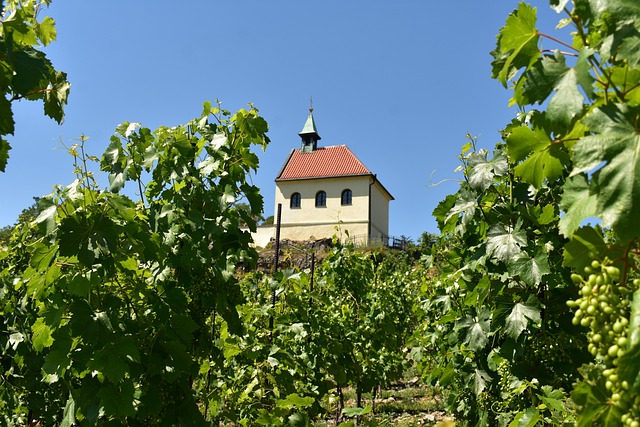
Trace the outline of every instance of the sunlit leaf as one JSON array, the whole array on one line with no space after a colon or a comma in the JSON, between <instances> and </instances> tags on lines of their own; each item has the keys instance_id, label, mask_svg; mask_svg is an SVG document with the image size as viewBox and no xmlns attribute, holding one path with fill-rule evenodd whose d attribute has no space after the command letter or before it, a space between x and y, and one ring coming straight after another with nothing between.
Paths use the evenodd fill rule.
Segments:
<instances>
[{"instance_id":1,"label":"sunlit leaf","mask_svg":"<svg viewBox=\"0 0 640 427\"><path fill-rule=\"evenodd\" d=\"M477 316L468 316L460 321L458 325L459 328L466 331L464 342L473 350L480 350L487 344L490 330L490 313L488 309L481 309Z\"/></svg>"},{"instance_id":2,"label":"sunlit leaf","mask_svg":"<svg viewBox=\"0 0 640 427\"><path fill-rule=\"evenodd\" d=\"M541 320L540 315L540 309L537 307L521 303L516 303L509 314L506 319L506 333L516 340L524 330L527 329L529 322L533 322L537 324Z\"/></svg>"},{"instance_id":3,"label":"sunlit leaf","mask_svg":"<svg viewBox=\"0 0 640 427\"><path fill-rule=\"evenodd\" d=\"M483 392L487 386L487 383L491 381L490 375L484 370L476 369L473 375L473 390L476 396Z\"/></svg>"},{"instance_id":4,"label":"sunlit leaf","mask_svg":"<svg viewBox=\"0 0 640 427\"><path fill-rule=\"evenodd\" d=\"M546 254L540 250L533 258L526 254L525 253L510 261L508 265L509 272L514 276L518 276L529 285L536 285L540 284L542 280L542 276L551 272Z\"/></svg>"},{"instance_id":5,"label":"sunlit leaf","mask_svg":"<svg viewBox=\"0 0 640 427\"><path fill-rule=\"evenodd\" d=\"M634 124L637 119L640 110L628 108L624 105L609 105L597 108L582 120L595 134L581 139L574 147L574 168L572 175L593 171L589 188L590 193L596 195L598 216L602 219L603 225L611 227L625 240L629 240L640 235L640 224L634 219L640 217L640 180L633 178L640 176L640 132ZM575 210L581 205L572 205L567 208L567 214L575 217L574 224L582 215L576 214Z\"/></svg>"},{"instance_id":6,"label":"sunlit leaf","mask_svg":"<svg viewBox=\"0 0 640 427\"><path fill-rule=\"evenodd\" d=\"M597 216L598 212L597 206L598 202L597 196L590 187L588 181L586 174L579 174L568 178L564 186L564 191L560 205L561 209L566 213L561 217L559 225L560 232L567 237L571 236L574 231L582 224L585 219Z\"/></svg>"},{"instance_id":7,"label":"sunlit leaf","mask_svg":"<svg viewBox=\"0 0 640 427\"><path fill-rule=\"evenodd\" d=\"M31 328L33 333L32 338L33 345L35 350L39 352L43 350L45 347L49 347L53 344L54 340L52 336L52 331L50 327L45 322L43 318L38 318Z\"/></svg>"},{"instance_id":8,"label":"sunlit leaf","mask_svg":"<svg viewBox=\"0 0 640 427\"><path fill-rule=\"evenodd\" d=\"M540 54L537 44L539 38L536 28L536 10L526 3L522 2L515 11L510 14L506 21L506 25L501 30L498 37L496 52L493 53L495 58L492 64L493 68L493 77L498 79L506 88L507 81L513 77L518 69L533 64Z\"/></svg>"},{"instance_id":9,"label":"sunlit leaf","mask_svg":"<svg viewBox=\"0 0 640 427\"><path fill-rule=\"evenodd\" d=\"M563 76L555 87L556 93L549 102L547 109L548 117L552 120L566 126L568 126L575 117L582 111L584 98L578 89L576 73L574 69L569 69L565 75Z\"/></svg>"},{"instance_id":10,"label":"sunlit leaf","mask_svg":"<svg viewBox=\"0 0 640 427\"><path fill-rule=\"evenodd\" d=\"M46 46L56 39L56 35L55 22L52 18L47 16L42 19L35 27L35 30L38 38L44 46Z\"/></svg>"},{"instance_id":11,"label":"sunlit leaf","mask_svg":"<svg viewBox=\"0 0 640 427\"><path fill-rule=\"evenodd\" d=\"M499 261L507 262L516 259L522 252L521 248L527 244L526 233L521 228L521 224L519 223L514 227L508 226L501 224L497 224L492 226L487 233L487 253L493 258Z\"/></svg>"}]
</instances>

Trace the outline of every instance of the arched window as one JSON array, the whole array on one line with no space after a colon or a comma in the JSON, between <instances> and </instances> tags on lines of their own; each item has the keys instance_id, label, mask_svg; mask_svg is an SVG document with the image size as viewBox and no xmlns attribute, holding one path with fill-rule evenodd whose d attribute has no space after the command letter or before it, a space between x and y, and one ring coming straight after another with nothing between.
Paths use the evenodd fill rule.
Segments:
<instances>
[{"instance_id":1,"label":"arched window","mask_svg":"<svg viewBox=\"0 0 640 427\"><path fill-rule=\"evenodd\" d=\"M290 200L290 208L300 208L301 206L301 194L296 192L292 194Z\"/></svg>"},{"instance_id":2,"label":"arched window","mask_svg":"<svg viewBox=\"0 0 640 427\"><path fill-rule=\"evenodd\" d=\"M315 204L316 207L325 207L326 205L326 192L324 191L320 191L316 193Z\"/></svg>"},{"instance_id":3,"label":"arched window","mask_svg":"<svg viewBox=\"0 0 640 427\"><path fill-rule=\"evenodd\" d=\"M352 205L352 192L350 189L346 189L342 191L341 200L341 205Z\"/></svg>"}]
</instances>

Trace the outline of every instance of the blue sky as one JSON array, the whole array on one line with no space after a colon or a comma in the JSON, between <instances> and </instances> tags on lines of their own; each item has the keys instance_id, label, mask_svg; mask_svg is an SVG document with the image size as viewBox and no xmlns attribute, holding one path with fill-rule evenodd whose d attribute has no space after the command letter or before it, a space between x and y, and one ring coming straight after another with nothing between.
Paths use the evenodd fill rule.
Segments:
<instances>
[{"instance_id":1,"label":"blue sky","mask_svg":"<svg viewBox=\"0 0 640 427\"><path fill-rule=\"evenodd\" d=\"M499 132L516 113L507 107L510 93L491 77L490 52L495 46L495 37L510 11L517 7L516 0L400 1L336 1L307 2L290 0L229 2L199 0L182 3L163 1L54 1L46 14L57 20L58 40L44 50L57 69L67 72L72 86L63 126L43 116L41 103L14 102L16 128L6 174L0 174L0 226L13 223L22 209L32 204L32 197L48 194L54 184L66 185L73 180L71 158L59 144L72 145L81 134L91 137L86 145L91 154L101 156L115 127L123 121L137 121L150 128L183 123L200 114L203 101L219 99L227 110L235 110L253 103L269 123L271 146L259 154L261 166L253 182L261 188L265 203L265 216L272 214L275 193L274 180L290 149L301 145L298 135L308 115L309 99L313 96L314 116L323 145L347 145L396 198L390 205L390 235L418 238L423 231L438 232L431 212L442 199L457 190L457 157L468 133L478 136L479 146L491 149L499 139ZM551 33L559 18L544 1L535 1L540 13L538 29ZM430 183L446 180L438 186Z\"/></svg>"}]
</instances>

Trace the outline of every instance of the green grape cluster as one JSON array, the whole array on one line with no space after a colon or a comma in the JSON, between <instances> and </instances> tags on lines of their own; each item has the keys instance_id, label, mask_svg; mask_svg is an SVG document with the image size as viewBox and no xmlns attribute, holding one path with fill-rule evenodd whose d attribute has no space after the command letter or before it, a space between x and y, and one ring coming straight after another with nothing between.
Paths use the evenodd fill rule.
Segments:
<instances>
[{"instance_id":1,"label":"green grape cluster","mask_svg":"<svg viewBox=\"0 0 640 427\"><path fill-rule=\"evenodd\" d=\"M640 427L640 399L629 391L629 383L618 375L619 358L625 353L627 346L627 334L630 310L631 289L617 283L620 279L620 270L607 259L602 262L594 259L590 266L585 267L586 280L582 275L572 273L572 280L581 287L579 291L580 299L567 301L568 307L576 309L572 322L589 328L587 335L588 343L588 350L596 359L600 363L604 365L605 388L609 394L610 401L626 412L621 419L624 424L629 426ZM636 279L634 285L638 284Z\"/></svg>"},{"instance_id":2,"label":"green grape cluster","mask_svg":"<svg viewBox=\"0 0 640 427\"><path fill-rule=\"evenodd\" d=\"M485 390L480 393L476 398L476 402L478 407L481 411L487 411L491 406L491 397L489 393Z\"/></svg>"},{"instance_id":3,"label":"green grape cluster","mask_svg":"<svg viewBox=\"0 0 640 427\"><path fill-rule=\"evenodd\" d=\"M508 412L517 411L522 405L522 396L513 392L512 383L514 379L512 371L512 364L507 360L502 360L497 366L496 372L499 377L498 387L493 392L485 390L476 397L476 401L479 409L485 412L491 412L494 416Z\"/></svg>"}]
</instances>

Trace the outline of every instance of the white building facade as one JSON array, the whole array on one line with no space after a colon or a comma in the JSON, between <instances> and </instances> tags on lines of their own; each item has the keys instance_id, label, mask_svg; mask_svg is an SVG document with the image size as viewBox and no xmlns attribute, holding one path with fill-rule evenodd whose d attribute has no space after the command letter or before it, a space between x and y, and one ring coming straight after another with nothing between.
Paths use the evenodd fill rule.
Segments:
<instances>
[{"instance_id":1,"label":"white building facade","mask_svg":"<svg viewBox=\"0 0 640 427\"><path fill-rule=\"evenodd\" d=\"M383 240L388 236L389 226L389 202L394 198L371 171L344 145L318 147L319 135L316 128L311 109L303 130L299 134L302 139L302 147L291 151L275 180L276 186L274 218L277 222L277 205L282 204L280 238L299 241L329 238L336 234L343 242L348 236L362 244Z\"/></svg>"}]
</instances>

